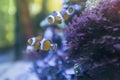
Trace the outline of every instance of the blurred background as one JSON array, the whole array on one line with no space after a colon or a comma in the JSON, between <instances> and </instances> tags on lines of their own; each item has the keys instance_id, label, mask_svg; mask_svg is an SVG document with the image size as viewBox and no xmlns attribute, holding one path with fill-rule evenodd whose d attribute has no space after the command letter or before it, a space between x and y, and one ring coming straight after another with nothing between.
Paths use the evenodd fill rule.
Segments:
<instances>
[{"instance_id":1,"label":"blurred background","mask_svg":"<svg viewBox=\"0 0 120 80\"><path fill-rule=\"evenodd\" d=\"M37 36L43 33L42 31L44 31L40 26L40 22L46 18L53 10L57 11L61 10L62 6L62 0L0 0L0 66L0 80L12 80L14 79L9 79L11 73L7 73L10 72L9 70L13 71L11 72L15 71L15 67L17 63L14 62L19 61L26 59L24 57L27 44L27 39L34 36ZM22 65L19 65L19 69L23 68L24 64L29 64L24 61L20 63ZM31 63L30 61L29 63Z\"/></svg>"},{"instance_id":2,"label":"blurred background","mask_svg":"<svg viewBox=\"0 0 120 80\"><path fill-rule=\"evenodd\" d=\"M59 11L62 7L62 0L1 0L0 3L0 58L0 62L3 62L9 58L11 58L11 60L17 60L22 58L22 52L26 49L27 39L31 37L36 36L42 33L43 30L42 29L39 24L40 24L40 22L48 16L51 12L55 10L55 11ZM4 57L4 55L9 55L9 57Z\"/></svg>"}]
</instances>

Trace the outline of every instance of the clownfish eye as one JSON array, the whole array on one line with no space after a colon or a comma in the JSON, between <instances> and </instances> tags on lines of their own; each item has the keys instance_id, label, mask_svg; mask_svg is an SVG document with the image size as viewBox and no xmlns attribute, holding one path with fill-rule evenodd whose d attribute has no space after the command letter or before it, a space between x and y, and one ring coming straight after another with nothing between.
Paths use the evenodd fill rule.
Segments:
<instances>
[{"instance_id":1,"label":"clownfish eye","mask_svg":"<svg viewBox=\"0 0 120 80\"><path fill-rule=\"evenodd\" d=\"M51 23L53 23L54 22L53 17L49 16L48 18L48 22Z\"/></svg>"},{"instance_id":2,"label":"clownfish eye","mask_svg":"<svg viewBox=\"0 0 120 80\"><path fill-rule=\"evenodd\" d=\"M71 7L69 7L68 10L69 13L73 13L73 8Z\"/></svg>"},{"instance_id":3,"label":"clownfish eye","mask_svg":"<svg viewBox=\"0 0 120 80\"><path fill-rule=\"evenodd\" d=\"M28 44L30 44L31 45L33 41L32 39L28 39Z\"/></svg>"}]
</instances>

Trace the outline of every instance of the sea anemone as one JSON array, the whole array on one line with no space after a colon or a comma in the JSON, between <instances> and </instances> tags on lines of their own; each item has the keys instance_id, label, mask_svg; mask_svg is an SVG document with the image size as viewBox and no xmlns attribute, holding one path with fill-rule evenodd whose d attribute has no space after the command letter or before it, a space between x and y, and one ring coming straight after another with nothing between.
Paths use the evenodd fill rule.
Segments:
<instances>
[{"instance_id":1,"label":"sea anemone","mask_svg":"<svg viewBox=\"0 0 120 80\"><path fill-rule=\"evenodd\" d=\"M87 0L86 3L86 8L89 9L95 8L100 2L100 0Z\"/></svg>"},{"instance_id":2,"label":"sea anemone","mask_svg":"<svg viewBox=\"0 0 120 80\"><path fill-rule=\"evenodd\" d=\"M69 48L68 52L70 56L69 57L78 62L79 64L82 60L84 64L86 61L87 60L92 61L92 67L90 68L89 73L90 72L94 74L97 72L101 72L102 70L98 71L97 71L94 69L98 69L101 65L103 70L106 70L108 69L105 65L113 66L109 68L108 74L110 71L113 77L114 78L108 77L110 78L105 78L104 75L99 79L95 79L98 80L119 80L118 75L114 74L115 73L120 74L120 72L117 72L117 70L120 71L120 68L119 68L115 66L117 65L120 67L120 29L120 0L101 0L99 5L92 9L85 9L81 15L79 17L75 16L74 17L72 21L67 28L66 27L65 33L68 37L67 36L67 41L70 48ZM116 72L114 70L113 75L110 69L113 69L111 68L115 68ZM91 71L90 70L93 70L96 71L94 72ZM116 77L118 78L115 78Z\"/></svg>"}]
</instances>

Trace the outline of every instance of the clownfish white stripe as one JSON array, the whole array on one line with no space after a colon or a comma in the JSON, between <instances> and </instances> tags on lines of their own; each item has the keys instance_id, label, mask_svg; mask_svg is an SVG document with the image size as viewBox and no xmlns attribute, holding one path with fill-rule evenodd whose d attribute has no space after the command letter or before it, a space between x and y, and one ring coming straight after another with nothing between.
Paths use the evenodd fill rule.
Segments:
<instances>
[{"instance_id":1,"label":"clownfish white stripe","mask_svg":"<svg viewBox=\"0 0 120 80\"><path fill-rule=\"evenodd\" d=\"M61 12L57 12L57 16L61 16L60 17L63 23L64 20L61 14L59 13Z\"/></svg>"},{"instance_id":2,"label":"clownfish white stripe","mask_svg":"<svg viewBox=\"0 0 120 80\"><path fill-rule=\"evenodd\" d=\"M32 45L31 43L32 47L35 43L36 39L34 36L32 39Z\"/></svg>"},{"instance_id":3,"label":"clownfish white stripe","mask_svg":"<svg viewBox=\"0 0 120 80\"><path fill-rule=\"evenodd\" d=\"M42 49L43 51L44 43L46 40L47 39L42 39L40 42L41 46L40 47L41 51Z\"/></svg>"},{"instance_id":4,"label":"clownfish white stripe","mask_svg":"<svg viewBox=\"0 0 120 80\"><path fill-rule=\"evenodd\" d=\"M54 44L50 44L50 46L54 46Z\"/></svg>"},{"instance_id":5,"label":"clownfish white stripe","mask_svg":"<svg viewBox=\"0 0 120 80\"><path fill-rule=\"evenodd\" d=\"M70 14L68 10L65 12L69 15L71 15L71 12Z\"/></svg>"}]
</instances>

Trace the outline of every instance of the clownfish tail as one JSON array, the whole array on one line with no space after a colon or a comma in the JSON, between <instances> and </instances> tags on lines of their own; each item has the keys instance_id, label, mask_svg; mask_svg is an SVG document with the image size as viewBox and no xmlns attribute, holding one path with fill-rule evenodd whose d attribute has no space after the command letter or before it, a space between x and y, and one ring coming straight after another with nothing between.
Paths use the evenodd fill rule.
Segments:
<instances>
[{"instance_id":1,"label":"clownfish tail","mask_svg":"<svg viewBox=\"0 0 120 80\"><path fill-rule=\"evenodd\" d=\"M51 44L51 49L54 50L57 48L57 44Z\"/></svg>"}]
</instances>

